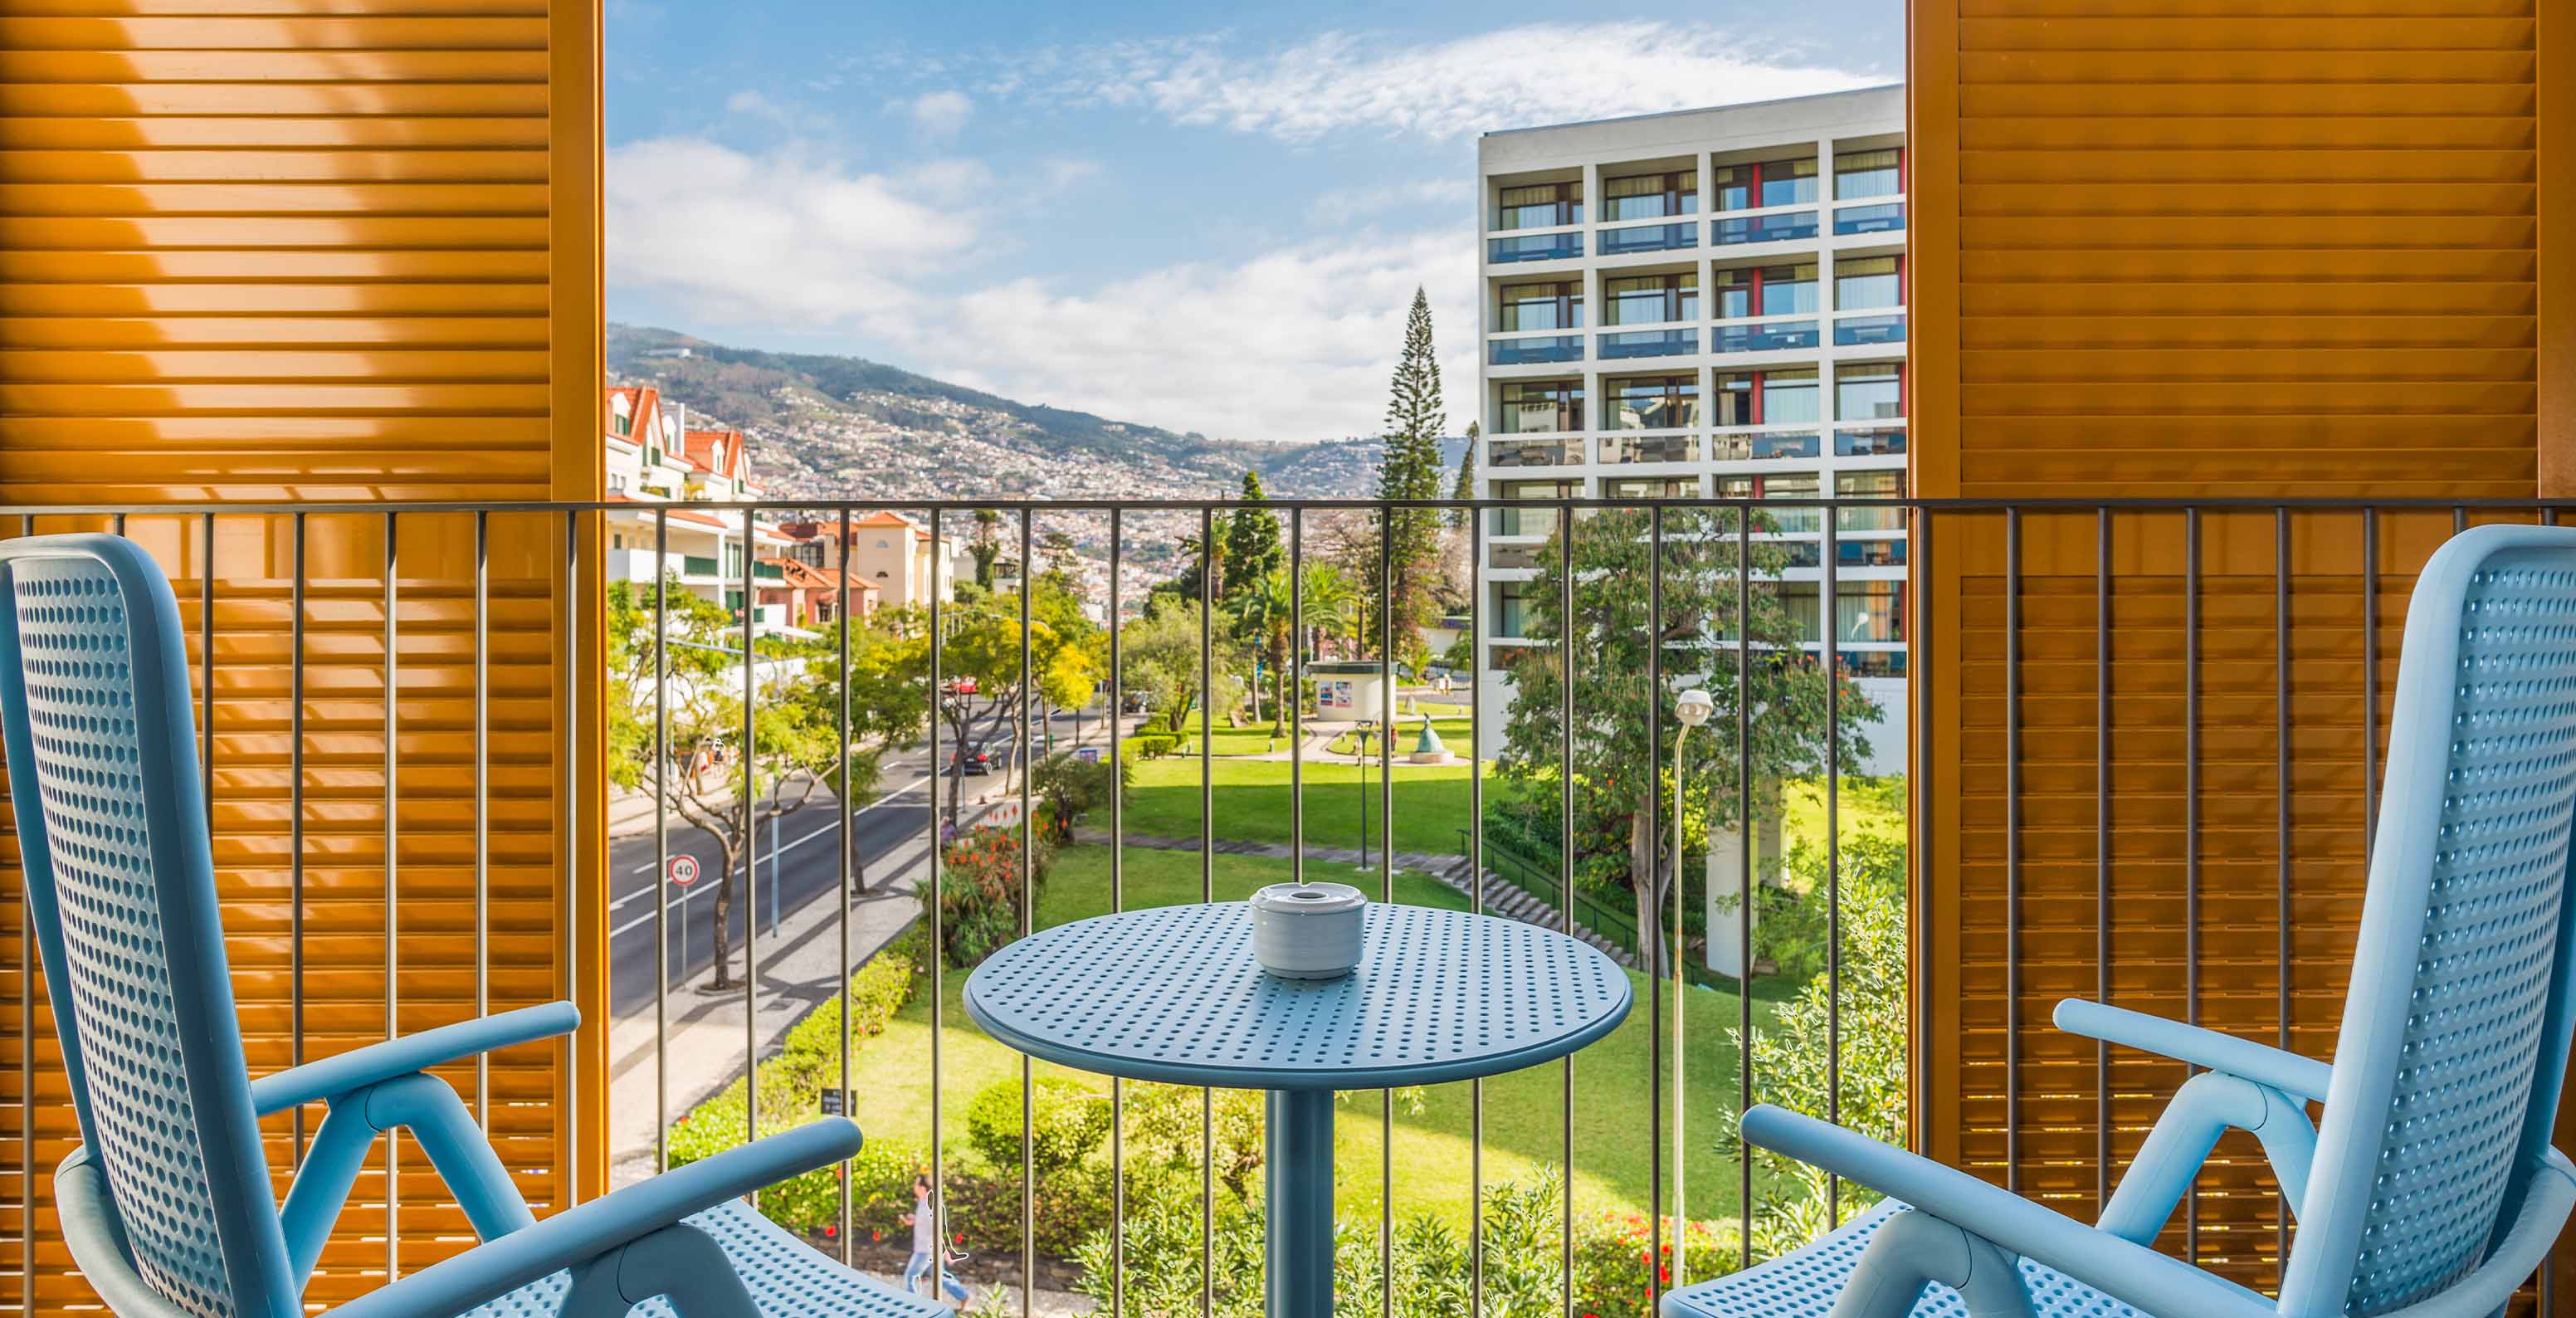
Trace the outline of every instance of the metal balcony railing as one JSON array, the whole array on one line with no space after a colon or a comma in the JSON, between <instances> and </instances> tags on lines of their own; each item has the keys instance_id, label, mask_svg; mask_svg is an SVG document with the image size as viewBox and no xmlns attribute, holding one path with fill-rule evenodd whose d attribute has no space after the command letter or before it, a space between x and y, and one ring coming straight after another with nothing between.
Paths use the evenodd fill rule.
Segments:
<instances>
[{"instance_id":1,"label":"metal balcony railing","mask_svg":"<svg viewBox=\"0 0 2576 1318\"><path fill-rule=\"evenodd\" d=\"M2228 901L2277 916L2276 937L2257 948L2231 938L2226 963L2276 987L2279 1044L2297 1045L2293 905L2291 688L2311 680L2294 657L2358 629L2358 700L2376 710L2384 658L2383 559L2403 525L2411 555L2475 518L2555 521L2565 506L2535 501L1606 499L1428 501L1281 500L1264 505L1281 523L1283 600L1290 692L1301 692L1321 630L1333 652L1359 649L1392 691L1399 668L1392 649L1370 639L1397 633L1393 602L1376 584L1395 577L1389 522L1418 513L1445 521L1452 512L1466 563L1487 563L1485 535L1496 518L1551 539L1525 549L1537 582L1466 582L1472 617L1456 690L1470 729L1462 776L1465 819L1440 821L1441 832L1457 828L1460 898L1472 910L1510 890L1547 908L1538 918L1621 945L1645 970L1638 1017L1642 1033L1626 1051L1602 1053L1642 1066L1643 1111L1623 1110L1618 1136L1643 1152L1638 1233L1647 1259L1678 1238L1684 1262L1668 1275L1643 1265L1628 1282L1641 1303L1694 1278L1688 1240L1707 1223L1733 1231L1738 1244L1720 1252L1733 1267L1758 1258L1758 1229L1783 1197L1797 1192L1747 1146L1731 1144L1724 1157L1735 1167L1730 1203L1683 1173L1728 1117L1765 1094L1749 1048L1726 1060L1733 1074L1693 1082L1685 1017L1732 987L1731 1020L1725 1022L1741 1039L1769 1026L1762 1017L1781 991L1754 956L1760 878L1753 846L1734 848L1736 902L1722 919L1690 909L1691 880L1660 877L1669 890L1643 908L1606 895L1584 867L1605 841L1587 832L1576 807L1578 735L1592 736L1606 711L1581 709L1578 683L1559 683L1560 704L1516 715L1554 730L1561 756L1542 793L1518 779L1513 798L1524 817L1553 821L1549 846L1507 845L1508 857L1485 845L1493 794L1488 729L1515 715L1500 680L1563 670L1568 658L1556 625L1543 619L1572 619L1574 665L1606 651L1587 632L1609 616L1583 604L1608 573L1623 545L1642 547L1629 583L1665 643L1639 645L1647 691L1702 680L1716 686L1757 682L1758 674L1811 670L1823 703L1815 760L1818 874L1824 888L1815 932L1826 1032L1819 1116L1842 1120L1843 1065L1852 1056L1845 1026L1845 848L1855 769L1843 722L1836 715L1846 702L1863 699L1843 636L1868 634L1874 646L1891 623L1882 616L1847 617L1836 568L1911 562L1914 589L1890 592L1880 582L1871 609L1896 604L1909 643L1915 702L1894 726L1905 774L1920 778L1933 750L1920 733L1939 712L1918 694L1962 678L1940 670L1941 655L1979 666L1978 680L1999 681L1994 751L2011 786L1998 806L2001 932L1986 960L2010 1006L1997 1020L1999 1071L1995 1117L1987 1124L2002 1152L1977 1168L2009 1182L2029 1155L2024 1132L2047 1125L2053 1158L2084 1167L2092 1188L2070 1182L2064 1193L2094 1202L2106 1194L2120 1158L2111 1058L2097 1049L2079 1063L2053 1060L2050 1084L2090 1075L2092 1112L2054 1102L2044 1117L2024 1112L2030 1040L2022 1006L2070 985L2035 985L2024 970L2044 957L2030 940L2044 928L2050 966L2070 955L2088 957L2092 983L2080 987L2109 998L2124 963L2112 938L2115 691L2133 681L2178 705L2184 734L2171 749L2183 784L2179 818L2166 821L2178 837L2186 877L2181 982L2198 985L2208 956L2200 940L2204 853L2208 846L2200 790L2208 754L2203 600L2259 601L2269 608L2272 643L2265 655L2228 651L2228 666L2267 665L2274 719L2269 773L2255 775L2236 746L2230 753L2232 791L2273 794L2278 835L2266 841L2269 891L2249 887L2257 876L2232 861ZM429 998L487 1012L505 995L495 985L531 967L569 978L587 936L596 936L612 972L621 966L621 934L646 939L650 980L631 998L610 986L620 1022L641 1038L643 1062L615 1080L614 1102L652 1114L640 1148L644 1167L666 1166L678 1154L670 1134L687 1113L709 1110L674 1085L677 1016L705 1004L685 986L696 948L676 937L696 895L664 881L687 822L672 803L675 778L693 772L744 774L753 757L696 765L676 754L673 703L685 686L673 676L672 659L686 646L760 656L758 663L718 665L741 746L756 747L757 724L777 673L798 661L852 673L849 629L823 624L820 646L797 660L764 651L749 614L726 614L732 636L687 636L672 629L689 610L678 577L611 584L623 622L609 619L611 601L600 597L587 520L607 513L650 529L638 547L666 555L667 516L653 507L616 503L0 509L0 525L23 533L99 528L148 539L185 563L173 572L197 628L208 798L224 809L243 799L239 788L216 789L253 771L283 767L279 804L286 820L284 919L277 936L289 998L282 1025L294 1062L349 1043L351 1017L336 997L326 1023L308 1014L308 1002L330 997L353 936L382 951L386 1000L377 1005L385 1032L411 1027ZM888 796L886 805L832 795L817 805L818 828L785 842L777 832L749 829L732 876L741 879L738 1058L727 1058L721 1075L739 1081L744 1136L791 1116L776 1110L761 1065L781 1056L780 997L795 997L764 969L772 952L821 957L830 964L821 983L845 987L863 967L856 913L887 888L936 883L942 818L972 792L1008 821L1021 866L1008 935L1025 936L1039 918L1028 867L1041 800L1027 771L1036 657L1026 644L1016 650L1017 678L1002 714L1013 731L995 772L980 790L967 775L944 772L954 748L942 717L928 717L917 738L883 747L891 755L919 752L926 776ZM543 938L510 942L492 924L496 901L523 901L523 894L496 894L493 820L504 801L494 793L494 766L528 755L524 744L497 744L492 711L551 702L559 729L575 726L570 682L497 681L493 671L495 619L506 618L515 635L552 635L554 664L621 625L645 640L652 679L628 712L651 794L650 878L642 886L604 864L611 888L598 895L610 929L529 924ZM1061 530L1098 576L1108 627L1097 709L1124 710L1130 704L1129 613L1173 567L1164 551L1177 532L1203 547L1221 543L1220 529L1244 505L1235 500L980 502L777 501L715 508L840 526L888 506L918 520L935 563L986 539L1021 563L1045 562L1044 541ZM2088 768L2067 798L2090 795L2095 890L2080 903L2055 892L2043 917L2026 908L2024 770L2033 728L2084 714L2097 720L2088 745L2059 740L2046 752L2057 767ZM1175 844L1195 858L1197 900L1214 900L1235 857L1219 858L1232 825L1218 808L1237 788L1217 785L1220 730L1212 701L1194 705L1195 736L1172 792L1195 798L1195 837L1149 837L1134 825L1127 796L1113 792L1097 814L1106 817L1106 903L1122 908L1133 890L1133 862ZM1313 745L1302 693L1276 714L1287 725L1283 860L1296 873L1316 862L1309 768L1330 761L1370 776L1358 781L1385 841L1365 854L1383 901L1396 899L1398 870L1418 860L1400 851L1388 822L1396 818L1403 750L1379 735L1366 757ZM952 1183L951 1139L970 1118L953 1083L967 1064L951 1056L945 994L961 972L950 969L945 904L925 903L927 1067L909 1101L923 1112L923 1149L934 1182ZM1577 1141L1578 1070L1610 1084L1586 1057L1564 1065L1551 1084L1561 1113L1552 1147L1510 1149L1515 1163L1560 1169L1551 1260L1540 1260L1569 1309L1587 1265L1577 1256L1578 1228L1601 1204L1578 1195L1576 1173L1621 1160L1618 1149ZM40 1243L50 1209L28 1171L40 1142L61 1132L39 1130L39 1097L57 1082L40 1072L54 1064L28 1041L37 1033L37 996L24 969L24 924L18 954L16 1203L22 1312L39 1308ZM388 1143L381 1240L341 1242L316 1296L365 1286L369 1278L416 1269L444 1253L436 1235L451 1206L415 1198ZM1113 1312L1158 1313L1138 1306L1128 1193L1133 1085L1110 1085L1105 1175L1113 1189L1103 1252L1088 1261L1108 1272L1105 1307ZM1004 1232L1020 1311L1030 1312L1042 1262L1037 1240L1041 1194L1031 1083L1039 1077L1025 1058L1015 1067L1022 1093L1016 1202ZM523 1153L534 1176L562 1147L588 1147L596 1114L547 1111L547 1103L499 1093L490 1067L480 1063L470 1079L477 1113L539 1143ZM461 841L439 864L457 874L455 912L407 916L397 870L436 869L398 834L422 810L442 811L440 827ZM1702 747L1701 769L1738 794L1731 818L1754 815L1753 728L1724 704ZM1397 1276L1398 1097L1389 1093L1374 1105L1379 1162L1374 1265L1381 1275ZM2115 611L2144 606L2183 646L2180 676L2132 677L2115 643ZM968 615L1015 626L1028 636L1037 602L1025 577L1002 595L970 603L932 597L919 602L922 635L949 638ZM2267 1286L2282 1256L2287 1213L2272 1211L2258 1231L2237 1219L2210 1225L2250 1285ZM1210 1264L1216 1255L1213 1098L1201 1096L1199 1301L1213 1307L1220 1282ZM861 1219L884 1206L857 1201L854 1169L826 1189L816 1245L847 1259L859 1258ZM332 856L329 883L346 885L347 870L382 867L383 927L351 933L332 904L346 894L319 886L322 856ZM873 858L855 820L878 810L901 817L900 834L923 859L895 874L878 867L873 894L858 885L859 865ZM1932 545L1975 557L1974 578L1992 586L1945 613L1926 613L1920 584L1931 578ZM1812 581L1766 572L1773 520L1793 510L1823 538ZM544 573L569 588L525 589L525 580L496 595L492 535L505 518L520 542L541 545ZM1501 1082L1472 1082L1465 1102L1468 1205L1482 1205L1495 1182L1488 1177L1488 1088ZM2331 609L2301 614L2304 564L2322 554L2357 583L2358 619ZM1766 597L1785 609L1813 607L1814 640L1771 645L1734 622ZM2254 576L2235 571L2223 584L2204 576L2208 527L2223 525L2233 549L2266 539L2271 568ZM1487 1252L1488 1214L1472 1207L1465 1215L1470 1312L1485 1313L1493 1270L1505 1263ZM337 821L356 803L374 810L382 830L380 857L310 845L324 831L335 839L351 830ZM2159 586L2124 595L2114 540L2140 530L2162 576ZM825 1107L870 1104L866 1091L853 1092L855 1039L850 1010L825 1040L825 1053L838 1059L838 1091ZM2089 577L2051 568L2044 595L2024 578L2033 536L2044 531L2062 569L2066 552L2087 549L2097 565ZM248 724L234 709L241 682L255 676L284 691L282 728ZM1712 641L1689 661L1705 665L1676 672L1666 625L1673 608L1691 608ZM1360 570L1358 598L1311 598L1306 567L1338 555ZM822 837L819 888L788 895L779 878L782 856ZM409 764L409 746L433 730L462 748L453 780ZM969 688L949 669L949 646L925 646L916 683L954 700ZM1692 965L1682 955L1693 937L1742 949L1740 975ZM280 552L241 562L243 556L218 554L240 524L270 527ZM605 774L598 747L558 744L540 748L566 775ZM1901 540L1873 536L1860 556L1845 555L1836 540L1848 513L1901 532ZM1197 620L1198 690L1218 689L1216 621ZM1664 749L1673 733L1667 701L1650 699L1640 708L1643 744ZM1515 620L1510 674L1492 672L1487 618ZM1924 846L1913 846L1914 891L1928 891L1955 879ZM845 748L869 709L855 709L845 680L832 710L834 735ZM1114 766L1127 767L1145 750L1124 728L1113 729L1096 753ZM423 931L462 929L461 957L411 945ZM564 826L572 853L597 857L613 840L582 835L576 815ZM2199 1198L2193 1199L2176 1248L2198 1251L2204 1238ZM324 520L355 535L335 535L333 553L317 562L309 531ZM1647 808L1648 836L1664 836L1673 819L1659 799ZM1907 1088L1921 1102L1927 1058L1907 1058ZM460 575L436 577L438 555L413 546L443 543ZM2142 796L2130 809L2173 809L2170 791ZM2026 686L2025 669L2045 663L2050 685L2043 693ZM2063 1130L2076 1116L2090 1119L2089 1150ZM713 1049L703 1029L686 1037L693 1063ZM2361 727L2362 763L2376 758L2376 723ZM1901 830L1913 843L1926 841L1926 819L1907 819ZM1841 1211L1838 1186L1816 1208L1824 1221ZM804 933L777 933L780 917L808 916ZM2364 773L2359 807L2366 820L2375 808ZM760 578L746 571L727 584L749 593ZM1396 1312L1393 1286L1379 1287L1382 1312ZM283 650L249 638L263 630L285 641ZM2248 630L2243 617L2226 633L2230 647ZM2034 630L2030 609L2047 608L2044 630ZM575 1195L569 1184L552 1198L558 1208ZM2089 664L2091 686L2068 685ZM1517 1112L1515 1130L1526 1136L1529 1112ZM1447 798L1415 795L1413 810ZM1875 661L1862 672L1905 671ZM364 559L340 551L376 545ZM355 680L373 669L372 693ZM299 1126L291 1147L300 1150L305 1132Z\"/></svg>"}]
</instances>

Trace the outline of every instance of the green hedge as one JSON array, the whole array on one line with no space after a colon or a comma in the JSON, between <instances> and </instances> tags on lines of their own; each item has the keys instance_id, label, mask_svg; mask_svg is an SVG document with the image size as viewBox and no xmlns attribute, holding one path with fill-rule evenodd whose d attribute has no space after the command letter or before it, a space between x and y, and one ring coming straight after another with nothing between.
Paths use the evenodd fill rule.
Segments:
<instances>
[{"instance_id":1,"label":"green hedge","mask_svg":"<svg viewBox=\"0 0 2576 1318\"><path fill-rule=\"evenodd\" d=\"M840 1031L843 1010L848 1010L853 1041L879 1035L921 981L922 939L909 933L885 948L854 974L845 991L797 1022L787 1033L779 1054L760 1063L761 1136L791 1130L816 1119L821 1091L841 1085ZM911 1207L909 1183L914 1170L925 1163L920 1151L897 1143L870 1141L852 1163L852 1202L856 1228L882 1232ZM745 1081L738 1079L675 1123L669 1134L669 1161L675 1168L744 1144L747 1095ZM758 1202L763 1215L791 1230L815 1231L837 1222L839 1202L837 1168L827 1166L761 1191Z\"/></svg>"}]
</instances>

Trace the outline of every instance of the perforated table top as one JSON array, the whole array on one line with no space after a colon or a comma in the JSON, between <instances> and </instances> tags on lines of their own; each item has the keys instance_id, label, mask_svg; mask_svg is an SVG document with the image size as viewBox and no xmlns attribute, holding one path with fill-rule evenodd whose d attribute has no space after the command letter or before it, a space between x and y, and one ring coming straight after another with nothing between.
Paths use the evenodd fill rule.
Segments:
<instances>
[{"instance_id":1,"label":"perforated table top","mask_svg":"<svg viewBox=\"0 0 2576 1318\"><path fill-rule=\"evenodd\" d=\"M1362 960L1353 975L1331 980L1290 980L1265 974L1252 955L1252 911L1240 902L1152 908L1098 917L1036 933L1001 950L972 972L963 997L969 1013L994 1037L1021 1052L1084 1070L1144 1080L1265 1089L1361 1089L1458 1080L1516 1070L1570 1053L1607 1033L1625 1017L1633 998L1627 974L1596 949L1556 932L1501 918L1422 907L1373 904L1365 910Z\"/></svg>"}]
</instances>

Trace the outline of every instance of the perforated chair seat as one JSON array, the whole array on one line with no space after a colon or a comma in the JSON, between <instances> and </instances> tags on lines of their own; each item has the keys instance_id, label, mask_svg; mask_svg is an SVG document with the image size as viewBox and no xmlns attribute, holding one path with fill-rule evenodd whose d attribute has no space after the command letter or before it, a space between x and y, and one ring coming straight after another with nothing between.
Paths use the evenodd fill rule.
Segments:
<instances>
[{"instance_id":1,"label":"perforated chair seat","mask_svg":"<svg viewBox=\"0 0 2576 1318\"><path fill-rule=\"evenodd\" d=\"M1824 1318L1841 1294L1872 1237L1891 1217L1911 1209L1889 1198L1831 1232L1790 1253L1735 1274L1672 1292L1663 1301L1664 1318ZM2023 1259L2019 1261L2022 1284L2035 1318L2149 1318L2138 1310L2045 1266ZM1968 1308L1955 1290L1936 1284L1925 1287L1909 1318L1968 1318Z\"/></svg>"},{"instance_id":2,"label":"perforated chair seat","mask_svg":"<svg viewBox=\"0 0 2576 1318\"><path fill-rule=\"evenodd\" d=\"M943 1318L949 1311L942 1303L904 1293L844 1267L736 1200L685 1219L716 1240L743 1280L763 1318ZM571 1272L562 1270L469 1311L459 1318L557 1318L571 1283ZM634 1306L628 1318L679 1318L666 1298L654 1297Z\"/></svg>"}]
</instances>

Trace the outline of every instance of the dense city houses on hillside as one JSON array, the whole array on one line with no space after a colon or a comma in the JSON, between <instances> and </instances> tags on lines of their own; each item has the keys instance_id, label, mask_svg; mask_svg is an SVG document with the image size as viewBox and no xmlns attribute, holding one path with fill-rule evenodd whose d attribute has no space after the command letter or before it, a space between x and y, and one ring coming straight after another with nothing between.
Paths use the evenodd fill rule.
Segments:
<instances>
[{"instance_id":1,"label":"dense city houses on hillside","mask_svg":"<svg viewBox=\"0 0 2576 1318\"><path fill-rule=\"evenodd\" d=\"M667 398L653 385L607 387L603 407L607 491L611 502L636 505L608 515L609 578L641 584L666 578L739 617L748 603L756 635L798 634L834 621L846 586L850 609L862 617L880 607L926 603L934 592L946 599L955 582L954 560L933 571L928 533L896 512L876 511L854 518L847 552L833 544L832 528L810 522L784 524L711 505L760 499L763 493L753 480L748 438L738 428L691 428L686 405ZM752 599L745 600L745 568L747 555Z\"/></svg>"}]
</instances>

